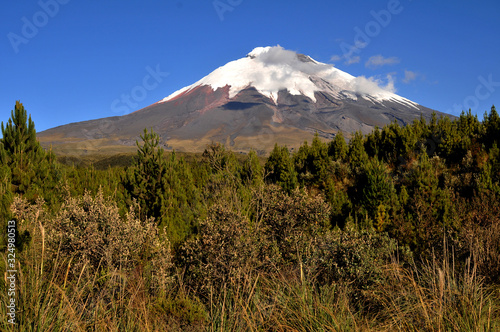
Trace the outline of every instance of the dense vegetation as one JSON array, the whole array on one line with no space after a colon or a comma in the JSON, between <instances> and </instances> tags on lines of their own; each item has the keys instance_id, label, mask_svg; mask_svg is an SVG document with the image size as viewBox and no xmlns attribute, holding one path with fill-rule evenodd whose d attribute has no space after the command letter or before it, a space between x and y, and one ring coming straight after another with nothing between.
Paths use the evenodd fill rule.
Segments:
<instances>
[{"instance_id":1,"label":"dense vegetation","mask_svg":"<svg viewBox=\"0 0 500 332\"><path fill-rule=\"evenodd\" d=\"M203 330L296 330L311 331L334 330L411 330L492 331L500 329L500 117L493 106L481 122L470 111L453 120L433 117L429 123L422 118L404 127L395 122L364 136L357 131L347 143L341 133L328 143L316 137L293 153L286 147L277 145L265 160L254 152L241 156L218 144L209 145L201 156L189 156L162 150L161 138L153 131L145 129L135 158L105 159L128 166L78 166L39 147L34 125L21 103L17 101L0 141L0 219L5 230L8 220L16 220L17 294L16 328L2 319L1 330L102 330L125 331ZM0 280L1 316L7 317L7 283ZM6 230L2 238L3 254L7 243ZM6 271L6 253L1 268Z\"/></svg>"}]
</instances>

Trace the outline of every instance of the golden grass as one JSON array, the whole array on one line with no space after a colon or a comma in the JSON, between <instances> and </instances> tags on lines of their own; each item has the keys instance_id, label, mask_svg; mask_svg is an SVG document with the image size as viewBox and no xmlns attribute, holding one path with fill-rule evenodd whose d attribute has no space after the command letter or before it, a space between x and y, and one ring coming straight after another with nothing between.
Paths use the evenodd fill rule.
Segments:
<instances>
[{"instance_id":1,"label":"golden grass","mask_svg":"<svg viewBox=\"0 0 500 332\"><path fill-rule=\"evenodd\" d=\"M402 267L397 261L385 268L388 281L366 295L382 305L380 309L356 308L356 300L351 297L351 283L334 282L329 284L319 284L313 276L304 273L301 264L265 274L253 272L251 267L243 266L239 274L245 277L236 281L230 278L219 288L210 287L209 297L198 297L184 281L183 269L179 266L171 272L175 281L163 292L151 292L139 261L134 269L98 267L92 274L87 264L79 264L60 250L52 253L46 248L52 244L42 221L43 213L30 209L32 222L22 225L21 231L28 230L32 239L22 252L17 252L17 325L13 326L6 322L6 304L8 300L5 279L0 284L1 315L0 330L5 331L304 331L498 331L500 327L500 290L486 285L476 271L473 257L462 267L455 266L453 252L445 252L443 261L434 260L420 266ZM7 256L1 253L4 264Z\"/></svg>"}]
</instances>

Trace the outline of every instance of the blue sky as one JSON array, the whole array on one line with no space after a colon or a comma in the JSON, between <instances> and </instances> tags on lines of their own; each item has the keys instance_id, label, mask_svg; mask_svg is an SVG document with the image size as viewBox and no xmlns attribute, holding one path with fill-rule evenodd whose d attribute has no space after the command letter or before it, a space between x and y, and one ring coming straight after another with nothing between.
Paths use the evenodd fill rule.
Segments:
<instances>
[{"instance_id":1,"label":"blue sky","mask_svg":"<svg viewBox=\"0 0 500 332\"><path fill-rule=\"evenodd\" d=\"M225 63L243 57L255 47L279 45L287 49L307 54L319 61L333 64L338 68L356 76L362 75L379 80L382 85L393 85L396 93L430 108L456 115L463 109L471 109L480 116L494 104L500 105L500 1L428 1L420 0L336 1L188 0L99 1L67 0L42 0L38 1L3 1L0 7L3 16L0 22L0 121L7 121L17 99L21 101L35 122L37 131L73 122L125 114L149 105L198 80Z\"/></svg>"}]
</instances>

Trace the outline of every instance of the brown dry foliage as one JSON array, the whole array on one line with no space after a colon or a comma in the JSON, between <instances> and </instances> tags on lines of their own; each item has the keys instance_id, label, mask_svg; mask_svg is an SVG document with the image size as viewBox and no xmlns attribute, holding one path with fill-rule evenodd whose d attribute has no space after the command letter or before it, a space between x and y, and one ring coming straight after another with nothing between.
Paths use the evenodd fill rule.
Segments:
<instances>
[{"instance_id":1,"label":"brown dry foliage","mask_svg":"<svg viewBox=\"0 0 500 332\"><path fill-rule=\"evenodd\" d=\"M180 257L186 270L186 282L194 289L207 296L211 289L221 289L225 283L238 283L264 264L266 259L262 257L261 252L266 251L266 242L261 233L256 231L247 218L232 211L223 203L216 205L210 209L208 217L200 223L200 237L186 241L180 251Z\"/></svg>"},{"instance_id":2,"label":"brown dry foliage","mask_svg":"<svg viewBox=\"0 0 500 332\"><path fill-rule=\"evenodd\" d=\"M38 221L46 233L44 246L49 263L57 259L62 259L70 262L72 268L69 273L74 277L85 275L90 277L101 271L105 273L111 273L117 271L125 272L139 269L148 271L147 278L153 288L165 288L171 281L172 258L169 243L162 232L158 229L153 219L149 219L144 222L139 219L133 206L127 214L121 219L117 205L110 199L105 198L100 190L94 198L88 192L81 197L74 198L68 195L58 213L52 217L45 212L43 201L39 200L35 205L30 205L24 198L16 197L11 207L13 214L21 223L28 224Z\"/></svg>"},{"instance_id":3,"label":"brown dry foliage","mask_svg":"<svg viewBox=\"0 0 500 332\"><path fill-rule=\"evenodd\" d=\"M500 206L498 202L497 194L490 192L480 192L469 200L463 199L458 205L457 217L462 226L459 238L456 244L457 249L464 257L473 256L475 264L479 274L485 277L486 283L497 283L500 279Z\"/></svg>"},{"instance_id":4,"label":"brown dry foliage","mask_svg":"<svg viewBox=\"0 0 500 332\"><path fill-rule=\"evenodd\" d=\"M228 283L237 283L252 274L275 272L287 266L299 263L311 254L318 234L326 229L329 222L329 207L320 196L310 197L304 192L297 191L288 196L277 185L254 190L250 211L251 218L229 208L230 204L222 201L216 204L209 210L208 217L200 223L200 235L186 242L179 253L181 264L186 270L186 282L195 290L203 290L208 297L209 289L219 289Z\"/></svg>"}]
</instances>

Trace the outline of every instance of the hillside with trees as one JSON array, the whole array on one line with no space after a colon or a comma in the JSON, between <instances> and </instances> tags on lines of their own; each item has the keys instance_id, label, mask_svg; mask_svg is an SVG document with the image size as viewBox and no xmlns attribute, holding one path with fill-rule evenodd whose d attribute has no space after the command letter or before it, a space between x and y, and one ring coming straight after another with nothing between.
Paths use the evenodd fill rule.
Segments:
<instances>
[{"instance_id":1,"label":"hillside with trees","mask_svg":"<svg viewBox=\"0 0 500 332\"><path fill-rule=\"evenodd\" d=\"M403 127L395 122L364 135L357 131L347 143L341 133L326 143L316 135L311 142L304 142L296 152L277 144L265 159L252 152L246 155L233 153L229 148L219 144L208 145L202 155L190 155L164 151L160 135L146 127L133 158L108 156L114 166L99 164L82 165L43 149L37 141L34 123L21 103L17 102L9 120L1 125L0 154L0 221L5 231L9 220L15 220L17 327L1 320L0 330L80 331L87 330L140 331L255 331L397 330L412 331L494 331L500 329L500 117L494 106L480 120L468 110L453 121L446 117L421 118ZM1 315L7 318L8 282L0 280ZM8 235L2 231L2 273L7 270Z\"/></svg>"}]
</instances>

